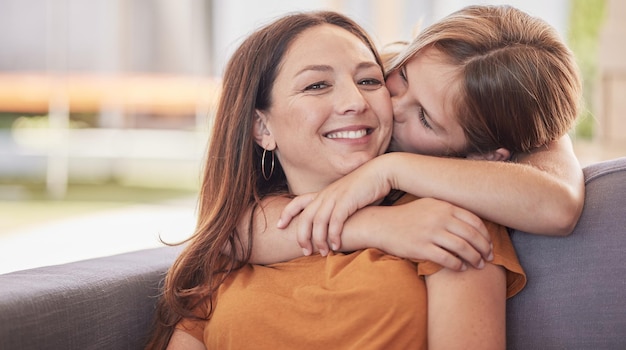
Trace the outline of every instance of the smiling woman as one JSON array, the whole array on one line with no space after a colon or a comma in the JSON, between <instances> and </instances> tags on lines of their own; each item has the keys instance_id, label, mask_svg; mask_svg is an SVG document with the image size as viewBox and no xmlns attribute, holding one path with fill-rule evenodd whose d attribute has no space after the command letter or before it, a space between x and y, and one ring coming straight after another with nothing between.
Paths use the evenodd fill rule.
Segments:
<instances>
[{"instance_id":1,"label":"smiling woman","mask_svg":"<svg viewBox=\"0 0 626 350\"><path fill-rule=\"evenodd\" d=\"M352 171L361 164L385 152L391 133L392 114L389 94L384 84L384 78L381 68L370 50L354 35L336 26L327 24L304 31L290 47L274 83L271 95L272 105L268 108L255 110L258 116L255 122L255 139L258 145L266 150L275 152L288 180L290 193L297 195L321 190L334 180ZM315 62L334 62L321 65Z\"/></svg>"},{"instance_id":2,"label":"smiling woman","mask_svg":"<svg viewBox=\"0 0 626 350\"><path fill-rule=\"evenodd\" d=\"M230 308L224 300L238 291L228 292L229 279L247 278L251 245L245 246L239 237L240 224L263 199L272 195L302 193L320 189L385 150L390 137L392 116L389 94L384 84L381 60L368 35L353 21L342 15L330 12L288 15L255 32L245 40L233 55L224 74L224 84L217 111L201 186L199 216L196 232L169 272L157 315L156 328L148 349L196 349L219 347L226 343L239 348L256 347L270 340L283 347L302 348L302 337L287 339L279 334L290 334L273 326L271 322L248 323L256 329L251 333L217 313L217 298L222 308ZM301 331L310 327L328 327L328 315L316 318L315 325L310 324L308 315L294 309L291 313L295 318L291 326ZM337 339L330 332L311 344L317 348L330 345ZM399 265L411 270L404 260L388 259L387 269ZM343 337L347 343L356 344L361 336L356 332L349 337ZM316 270L323 266L324 260L314 259L312 266ZM218 325L221 330L208 332L209 326ZM251 227L242 230L252 236ZM352 259L339 257L336 263ZM268 152L272 153L271 160L265 161ZM366 262L371 252L361 258ZM413 273L409 283L418 277ZM244 81L241 86L234 81Z\"/></svg>"}]
</instances>

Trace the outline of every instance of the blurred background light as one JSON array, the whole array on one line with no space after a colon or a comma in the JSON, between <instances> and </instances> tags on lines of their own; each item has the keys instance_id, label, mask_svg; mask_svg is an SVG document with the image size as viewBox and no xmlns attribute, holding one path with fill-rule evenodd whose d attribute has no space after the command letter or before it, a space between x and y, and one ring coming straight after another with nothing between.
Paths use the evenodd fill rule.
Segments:
<instances>
[{"instance_id":1,"label":"blurred background light","mask_svg":"<svg viewBox=\"0 0 626 350\"><path fill-rule=\"evenodd\" d=\"M159 236L167 241L180 241L192 233L195 222L195 206L201 166L225 62L244 37L254 29L286 13L304 10L328 9L345 13L367 28L379 46L399 40L408 40L419 29L462 7L474 3L508 3L552 23L575 51L584 75L586 109L571 134L582 165L626 154L626 48L620 44L626 35L626 26L619 19L626 16L626 2L614 0L494 1L432 0L150 0L0 0L0 112L0 273L159 246Z\"/></svg>"}]
</instances>

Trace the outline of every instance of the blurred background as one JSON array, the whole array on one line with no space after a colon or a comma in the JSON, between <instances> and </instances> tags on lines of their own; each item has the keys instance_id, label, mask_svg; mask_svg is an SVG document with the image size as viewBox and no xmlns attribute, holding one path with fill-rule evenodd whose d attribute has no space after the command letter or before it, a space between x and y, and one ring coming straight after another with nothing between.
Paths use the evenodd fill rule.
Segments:
<instances>
[{"instance_id":1,"label":"blurred background","mask_svg":"<svg viewBox=\"0 0 626 350\"><path fill-rule=\"evenodd\" d=\"M0 132L0 273L159 246L159 238L173 243L190 235L195 224L195 207L200 168L223 68L232 51L249 32L287 12L320 9L336 10L351 16L371 33L378 45L411 38L415 31L468 4L507 3L552 23L574 51L584 76L586 107L571 135L582 165L626 155L626 24L617 19L626 17L626 2L615 0L530 0L504 1L416 0L19 0L0 0Z\"/></svg>"}]
</instances>

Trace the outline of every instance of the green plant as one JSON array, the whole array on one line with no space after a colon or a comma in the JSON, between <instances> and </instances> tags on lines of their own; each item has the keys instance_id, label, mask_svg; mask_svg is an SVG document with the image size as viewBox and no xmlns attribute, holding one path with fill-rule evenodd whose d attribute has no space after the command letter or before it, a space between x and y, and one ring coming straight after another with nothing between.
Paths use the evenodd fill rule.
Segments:
<instances>
[{"instance_id":1,"label":"green plant","mask_svg":"<svg viewBox=\"0 0 626 350\"><path fill-rule=\"evenodd\" d=\"M568 44L576 56L581 72L583 80L583 110L575 130L575 135L580 138L589 139L593 137L595 118L593 114L593 94L598 72L597 65L598 39L604 22L606 10L606 0L570 0L570 10L569 25L567 35Z\"/></svg>"}]
</instances>

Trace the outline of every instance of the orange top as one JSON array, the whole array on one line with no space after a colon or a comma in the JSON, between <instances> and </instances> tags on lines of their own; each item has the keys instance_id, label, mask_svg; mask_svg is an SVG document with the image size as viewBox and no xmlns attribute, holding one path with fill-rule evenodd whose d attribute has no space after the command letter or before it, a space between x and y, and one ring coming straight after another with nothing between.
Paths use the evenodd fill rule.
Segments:
<instances>
[{"instance_id":1,"label":"orange top","mask_svg":"<svg viewBox=\"0 0 626 350\"><path fill-rule=\"evenodd\" d=\"M348 254L332 253L325 258L318 254L268 266L248 265L230 276L219 288L214 313L210 321L183 320L176 327L189 333L204 343L208 349L322 349L326 348L349 349L426 349L427 301L426 285L423 276L437 272L441 267L431 262L416 262L391 256L376 249L365 249ZM513 296L525 286L526 277L518 261L507 231L504 227L488 223L494 246L494 263L505 267L507 271L507 297Z\"/></svg>"}]
</instances>

